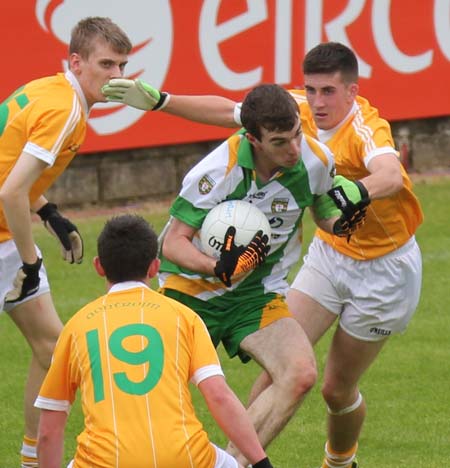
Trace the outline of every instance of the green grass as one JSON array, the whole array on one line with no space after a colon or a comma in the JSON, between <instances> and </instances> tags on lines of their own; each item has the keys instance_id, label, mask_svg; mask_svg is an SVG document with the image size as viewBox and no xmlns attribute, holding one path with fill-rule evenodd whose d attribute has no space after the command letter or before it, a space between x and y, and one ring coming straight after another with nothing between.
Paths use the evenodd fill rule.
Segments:
<instances>
[{"instance_id":1,"label":"green grass","mask_svg":"<svg viewBox=\"0 0 450 468\"><path fill-rule=\"evenodd\" d=\"M359 458L362 468L439 468L447 465L450 454L449 444L450 422L448 415L448 331L450 327L450 316L448 312L450 265L450 240L448 222L450 195L450 181L441 181L417 183L416 192L421 200L426 218L417 235L423 254L424 270L422 295L418 310L406 334L391 338L381 355L362 380L361 388L368 405L368 415L360 441ZM75 220L85 239L86 254L83 265L69 265L60 260L56 243L39 224L35 228L35 237L44 254L56 306L64 322L85 303L104 292L104 281L96 275L91 264L95 249L95 240L107 216ZM22 411L22 393L30 352L23 338L6 315L0 315L0 361L2 365L2 378L0 384L1 415L0 420L0 468L18 467L18 451L23 430ZM320 465L325 437L325 407L321 399L319 382L290 423L269 448L268 452L276 467L293 468L314 468ZM230 361L219 347L221 358L228 382L244 402L259 369L254 363L243 365L236 359ZM79 405L74 405L66 432L66 461L70 459L76 444L75 439L83 424ZM211 434L211 439L221 446L227 442L210 417L197 391L193 391L198 414ZM317 347L316 351L320 371L323 367L331 334L327 334ZM142 213L159 232L167 217L166 212ZM305 247L311 239L313 228L308 216L305 216Z\"/></svg>"}]
</instances>

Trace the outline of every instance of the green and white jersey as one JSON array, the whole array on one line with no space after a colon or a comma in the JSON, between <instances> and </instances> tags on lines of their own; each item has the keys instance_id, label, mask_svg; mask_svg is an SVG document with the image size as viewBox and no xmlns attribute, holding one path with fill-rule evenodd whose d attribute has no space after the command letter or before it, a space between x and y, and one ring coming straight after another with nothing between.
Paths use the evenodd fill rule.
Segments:
<instances>
[{"instance_id":1,"label":"green and white jersey","mask_svg":"<svg viewBox=\"0 0 450 468\"><path fill-rule=\"evenodd\" d=\"M281 168L268 182L261 182L255 172L251 146L241 131L232 136L209 154L188 172L183 181L182 188L170 210L170 215L199 230L207 214L214 206L226 200L239 199L252 203L265 213L270 223L272 235L270 251L263 264L243 277L235 280L230 288L226 288L218 278L205 276L183 269L163 257L159 277L161 287L174 289L202 300L207 300L230 292L248 294L257 290L266 293L271 292L284 294L288 286L286 278L291 267L299 259L301 247L301 219L305 208L313 204L315 196L325 193L332 187L334 172L334 161L332 153L325 145L310 137L303 135L301 143L301 158L293 168ZM201 250L198 232L192 241Z\"/></svg>"}]
</instances>

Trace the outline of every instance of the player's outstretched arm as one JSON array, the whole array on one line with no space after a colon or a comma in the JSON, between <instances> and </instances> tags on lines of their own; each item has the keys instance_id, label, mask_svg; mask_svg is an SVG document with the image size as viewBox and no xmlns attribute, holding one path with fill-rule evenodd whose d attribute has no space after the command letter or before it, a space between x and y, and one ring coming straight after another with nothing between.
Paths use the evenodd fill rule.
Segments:
<instances>
[{"instance_id":1,"label":"player's outstretched arm","mask_svg":"<svg viewBox=\"0 0 450 468\"><path fill-rule=\"evenodd\" d=\"M109 83L103 86L102 91L108 102L116 102L134 107L143 110L163 110L168 113L190 120L202 123L232 128L240 126L235 119L235 102L227 98L219 96L209 95L190 96L186 95L172 95L166 92L158 90L149 84L139 79L133 80L119 78L110 80Z\"/></svg>"},{"instance_id":2,"label":"player's outstretched arm","mask_svg":"<svg viewBox=\"0 0 450 468\"><path fill-rule=\"evenodd\" d=\"M211 414L224 433L229 439L254 467L259 468L271 468L272 466L266 454L259 441L253 425L243 405L226 383L222 376L212 376L200 382L198 387L204 398Z\"/></svg>"}]
</instances>

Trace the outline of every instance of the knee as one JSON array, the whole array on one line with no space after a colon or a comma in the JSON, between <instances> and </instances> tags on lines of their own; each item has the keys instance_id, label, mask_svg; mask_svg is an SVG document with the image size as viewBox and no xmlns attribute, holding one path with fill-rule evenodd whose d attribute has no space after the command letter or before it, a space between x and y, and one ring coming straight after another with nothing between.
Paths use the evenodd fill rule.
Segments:
<instances>
[{"instance_id":1,"label":"knee","mask_svg":"<svg viewBox=\"0 0 450 468\"><path fill-rule=\"evenodd\" d=\"M52 336L40 340L32 345L32 349L33 357L37 362L39 366L46 370L49 368L51 361L53 353L57 340L57 336Z\"/></svg>"},{"instance_id":2,"label":"knee","mask_svg":"<svg viewBox=\"0 0 450 468\"><path fill-rule=\"evenodd\" d=\"M283 387L288 389L295 400L298 400L304 397L313 387L317 381L318 375L316 365L314 361L300 361L288 367L290 369L283 373L284 375Z\"/></svg>"},{"instance_id":3,"label":"knee","mask_svg":"<svg viewBox=\"0 0 450 468\"><path fill-rule=\"evenodd\" d=\"M333 410L339 410L353 404L357 399L359 395L358 389L353 387L349 388L335 384L331 382L325 382L322 388L322 395L329 408Z\"/></svg>"}]
</instances>

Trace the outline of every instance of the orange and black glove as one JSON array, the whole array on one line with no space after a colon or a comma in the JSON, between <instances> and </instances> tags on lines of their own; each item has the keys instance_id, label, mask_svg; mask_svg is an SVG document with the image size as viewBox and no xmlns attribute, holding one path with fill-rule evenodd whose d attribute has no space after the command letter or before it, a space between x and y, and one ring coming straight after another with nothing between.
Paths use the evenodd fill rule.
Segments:
<instances>
[{"instance_id":1,"label":"orange and black glove","mask_svg":"<svg viewBox=\"0 0 450 468\"><path fill-rule=\"evenodd\" d=\"M261 264L265 259L270 248L268 244L268 236L264 234L262 230L258 231L250 242L246 247L242 246L236 246L235 241L236 230L234 226L230 226L225 235L220 257L214 269L215 274L227 287L231 287L231 279L234 275L238 275L252 270Z\"/></svg>"}]
</instances>

